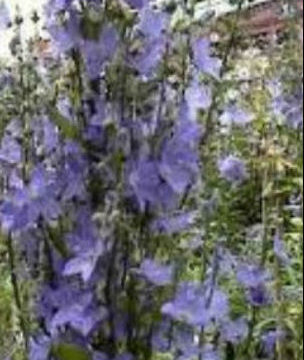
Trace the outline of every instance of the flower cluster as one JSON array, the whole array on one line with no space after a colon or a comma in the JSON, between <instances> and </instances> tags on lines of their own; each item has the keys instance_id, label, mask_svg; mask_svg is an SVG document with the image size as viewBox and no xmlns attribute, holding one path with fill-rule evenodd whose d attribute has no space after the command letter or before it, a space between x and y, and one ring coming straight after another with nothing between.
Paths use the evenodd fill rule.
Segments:
<instances>
[{"instance_id":1,"label":"flower cluster","mask_svg":"<svg viewBox=\"0 0 304 360\"><path fill-rule=\"evenodd\" d=\"M22 254L35 286L34 302L36 331L28 330L28 359L33 360L64 360L68 359L101 360L152 360L162 353L179 360L219 360L228 357L228 349L250 339L253 330L247 316L235 316L229 293L224 290L227 273L253 311L271 305L272 295L270 289L272 278L262 265L240 261L216 240L210 262L204 260L204 272L188 280L189 257L197 256L202 263L207 240L200 234L195 233L193 226L201 221L200 204L201 140L205 133L202 119L213 112L215 86L222 78L223 64L213 51L212 43L201 32L194 20L186 31L172 32L172 8L149 0L80 1L72 0L49 0L46 7L46 24L50 37L53 63L65 73L66 86L56 88L54 98L37 108L36 114L30 116L24 110L5 127L0 146L1 191L0 206L0 228ZM219 177L232 188L242 185L250 176L244 161L232 154L219 159L217 169ZM221 125L246 127L254 117L234 104L226 107L219 119ZM288 257L281 239L276 236L272 245L279 264L288 264ZM263 339L268 352L280 336L276 333L268 333ZM176 61L182 64L181 79L174 80ZM0 24L7 24L6 13L0 4ZM180 8L191 18L191 10L186 1ZM216 208L217 197L212 195L209 214ZM288 117L283 103L280 110ZM181 245L181 234L186 243ZM180 47L187 49L180 54Z\"/></svg>"}]
</instances>

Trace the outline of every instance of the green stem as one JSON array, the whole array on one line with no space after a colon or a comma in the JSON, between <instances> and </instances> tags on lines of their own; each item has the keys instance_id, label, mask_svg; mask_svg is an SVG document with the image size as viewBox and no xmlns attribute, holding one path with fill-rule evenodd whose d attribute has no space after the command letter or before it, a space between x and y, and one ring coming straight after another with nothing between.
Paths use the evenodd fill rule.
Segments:
<instances>
[{"instance_id":1,"label":"green stem","mask_svg":"<svg viewBox=\"0 0 304 360\"><path fill-rule=\"evenodd\" d=\"M26 353L28 353L29 343L28 333L26 321L24 316L22 303L20 291L16 272L15 257L15 253L13 245L13 239L10 233L7 238L7 245L9 261L10 273L11 282L13 290L14 300L17 308L18 314L19 323L23 338Z\"/></svg>"},{"instance_id":2,"label":"green stem","mask_svg":"<svg viewBox=\"0 0 304 360\"><path fill-rule=\"evenodd\" d=\"M257 308L253 306L252 305L250 309L251 311L249 325L249 329L247 338L244 349L248 357L249 355L251 360L254 356L252 353L252 347L251 347L253 339L254 331L255 326L257 318Z\"/></svg>"},{"instance_id":3,"label":"green stem","mask_svg":"<svg viewBox=\"0 0 304 360\"><path fill-rule=\"evenodd\" d=\"M282 284L281 267L279 259L275 255L275 289L276 303L278 304L277 315L277 329L279 332L284 330L284 306L282 292ZM282 211L281 206L281 199L277 195L276 204L276 229L278 238L282 238L282 232L281 215ZM278 356L277 360L285 360L285 356L284 341L281 336L278 336L276 343L277 356ZM276 188L279 188L279 184L277 184Z\"/></svg>"},{"instance_id":4,"label":"green stem","mask_svg":"<svg viewBox=\"0 0 304 360\"><path fill-rule=\"evenodd\" d=\"M76 110L78 125L82 131L86 126L86 120L85 115L82 108L82 101L84 93L84 88L82 79L81 64L81 60L79 52L75 51L74 49L72 56L74 61L76 77L76 85L77 97L78 95L76 106Z\"/></svg>"},{"instance_id":5,"label":"green stem","mask_svg":"<svg viewBox=\"0 0 304 360\"><path fill-rule=\"evenodd\" d=\"M232 28L230 37L225 49L223 58L222 65L220 72L219 80L221 80L227 71L229 59L233 50L235 46L235 42L238 28L238 20L241 13L244 0L239 0L238 6ZM220 91L222 85L219 81L219 85L215 87L212 98L211 105L207 114L206 113L206 118L205 133L201 141L200 145L203 147L208 141L213 132L214 124L213 117L214 119L214 114L217 108Z\"/></svg>"},{"instance_id":6,"label":"green stem","mask_svg":"<svg viewBox=\"0 0 304 360\"><path fill-rule=\"evenodd\" d=\"M109 263L107 271L107 278L104 293L106 301L107 306L109 310L109 315L108 320L110 331L109 339L108 341L109 353L113 356L115 356L117 351L117 347L115 331L115 306L113 286L116 280L115 277L115 268L117 252L118 244L118 238L116 237L113 244L110 255Z\"/></svg>"},{"instance_id":7,"label":"green stem","mask_svg":"<svg viewBox=\"0 0 304 360\"><path fill-rule=\"evenodd\" d=\"M267 214L268 208L267 199L266 195L263 191L267 188L268 182L268 169L265 169L264 172L263 176L262 193L262 218L263 230L262 249L261 262L261 266L264 266L265 263L267 258L268 242L268 228L267 230L268 222L268 212Z\"/></svg>"}]
</instances>

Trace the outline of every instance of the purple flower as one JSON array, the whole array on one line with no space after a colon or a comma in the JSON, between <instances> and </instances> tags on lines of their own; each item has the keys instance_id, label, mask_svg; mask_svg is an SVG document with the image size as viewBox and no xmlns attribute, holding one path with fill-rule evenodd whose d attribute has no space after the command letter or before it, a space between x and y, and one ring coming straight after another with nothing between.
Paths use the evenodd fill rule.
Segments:
<instances>
[{"instance_id":1,"label":"purple flower","mask_svg":"<svg viewBox=\"0 0 304 360\"><path fill-rule=\"evenodd\" d=\"M77 143L71 141L67 141L64 147L65 159L64 169L61 169L61 173L60 180L62 188L62 199L66 201L74 198L83 199L85 198L86 191L85 184L85 177L87 174L87 163L83 153L81 149Z\"/></svg>"},{"instance_id":2,"label":"purple flower","mask_svg":"<svg viewBox=\"0 0 304 360\"><path fill-rule=\"evenodd\" d=\"M20 163L22 158L22 150L20 144L10 135L5 135L2 139L0 150L0 161L4 162L6 164L11 165L15 165Z\"/></svg>"},{"instance_id":3,"label":"purple flower","mask_svg":"<svg viewBox=\"0 0 304 360\"><path fill-rule=\"evenodd\" d=\"M211 93L209 88L205 86L199 84L197 80L193 80L189 87L186 89L185 96L188 105L189 111L189 116L191 121L195 121L197 117L197 112L200 110L204 110L210 107L211 103Z\"/></svg>"},{"instance_id":4,"label":"purple flower","mask_svg":"<svg viewBox=\"0 0 304 360\"><path fill-rule=\"evenodd\" d=\"M178 351L179 355L177 358L179 360L191 360L197 358L198 358L201 353L201 349L197 345L192 342L193 343L188 343L183 346L179 345Z\"/></svg>"},{"instance_id":5,"label":"purple flower","mask_svg":"<svg viewBox=\"0 0 304 360\"><path fill-rule=\"evenodd\" d=\"M124 0L128 5L134 8L138 9L142 9L146 4L150 0Z\"/></svg>"},{"instance_id":6,"label":"purple flower","mask_svg":"<svg viewBox=\"0 0 304 360\"><path fill-rule=\"evenodd\" d=\"M180 233L182 231L188 228L193 224L196 214L193 212L188 212L186 213L179 214L172 216L164 216L157 219L153 222L152 227L154 230L168 234Z\"/></svg>"},{"instance_id":7,"label":"purple flower","mask_svg":"<svg viewBox=\"0 0 304 360\"><path fill-rule=\"evenodd\" d=\"M161 12L154 11L148 7L145 7L140 13L140 21L138 25L138 30L145 36L150 38L151 39L158 39L166 28L168 23L168 17L165 13Z\"/></svg>"},{"instance_id":8,"label":"purple flower","mask_svg":"<svg viewBox=\"0 0 304 360\"><path fill-rule=\"evenodd\" d=\"M220 358L219 353L215 350L213 345L209 344L207 344L202 347L197 344L194 343L192 338L189 342L189 339L184 340L184 338L181 338L180 341L176 345L178 349L178 353L180 354L177 359L180 360L190 360L198 358L202 358L204 360L220 360Z\"/></svg>"},{"instance_id":9,"label":"purple flower","mask_svg":"<svg viewBox=\"0 0 304 360\"><path fill-rule=\"evenodd\" d=\"M268 290L266 286L266 282L270 279L270 274L256 265L241 265L237 272L237 278L240 283L246 288L247 296L250 303L255 306L261 306L268 305L271 300Z\"/></svg>"},{"instance_id":10,"label":"purple flower","mask_svg":"<svg viewBox=\"0 0 304 360\"><path fill-rule=\"evenodd\" d=\"M202 353L202 359L207 360L220 360L220 355L218 351L214 349L215 348L211 345L205 345L202 350L201 355Z\"/></svg>"},{"instance_id":11,"label":"purple flower","mask_svg":"<svg viewBox=\"0 0 304 360\"><path fill-rule=\"evenodd\" d=\"M5 134L9 135L14 138L17 139L21 139L22 135L23 137L23 132L21 123L19 119L12 119L8 124L5 129Z\"/></svg>"},{"instance_id":12,"label":"purple flower","mask_svg":"<svg viewBox=\"0 0 304 360\"><path fill-rule=\"evenodd\" d=\"M221 327L221 336L224 340L233 344L237 344L241 342L247 337L249 330L248 326L248 322L243 318L239 318L235 320L229 320L223 323Z\"/></svg>"},{"instance_id":13,"label":"purple flower","mask_svg":"<svg viewBox=\"0 0 304 360\"><path fill-rule=\"evenodd\" d=\"M178 122L173 135L171 138L165 140L163 145L161 158L159 165L159 170L162 177L168 183L175 193L181 195L187 190L189 186L193 184L196 178L199 169L198 165L197 142L200 133L198 126L187 117L187 108L182 108L180 111Z\"/></svg>"},{"instance_id":14,"label":"purple flower","mask_svg":"<svg viewBox=\"0 0 304 360\"><path fill-rule=\"evenodd\" d=\"M167 182L174 192L180 195L185 192L189 185L193 184L195 179L198 172L198 161L197 154L186 144L178 140L180 140L177 135L171 139L167 140L163 148L161 160L159 164L159 170L162 177Z\"/></svg>"},{"instance_id":15,"label":"purple flower","mask_svg":"<svg viewBox=\"0 0 304 360\"><path fill-rule=\"evenodd\" d=\"M63 271L63 275L68 276L79 274L81 275L82 279L85 283L89 281L97 265L97 263L101 256L104 252L104 247L101 241L97 241L95 247L90 247L87 251L83 251L75 257L71 259L66 263Z\"/></svg>"},{"instance_id":16,"label":"purple flower","mask_svg":"<svg viewBox=\"0 0 304 360\"><path fill-rule=\"evenodd\" d=\"M220 118L220 121L222 125L230 126L234 124L237 125L242 126L246 125L252 121L253 116L249 113L233 104L228 106L223 113Z\"/></svg>"},{"instance_id":17,"label":"purple flower","mask_svg":"<svg viewBox=\"0 0 304 360\"><path fill-rule=\"evenodd\" d=\"M185 282L180 284L174 300L163 305L162 309L162 313L171 317L176 320L182 321L190 325L197 326L207 326L210 322L212 320L218 321L228 313L228 301L226 295L218 289L214 289L211 298L210 297L209 285L207 288L198 283L189 283Z\"/></svg>"},{"instance_id":18,"label":"purple flower","mask_svg":"<svg viewBox=\"0 0 304 360\"><path fill-rule=\"evenodd\" d=\"M109 358L105 353L94 351L93 355L93 359L91 360L109 360Z\"/></svg>"},{"instance_id":19,"label":"purple flower","mask_svg":"<svg viewBox=\"0 0 304 360\"><path fill-rule=\"evenodd\" d=\"M106 117L106 105L104 100L102 99L96 99L96 101L94 101L94 112L87 111L87 114L88 122L85 136L88 140L93 142L95 146L100 147L102 146L102 142L104 130L103 125L104 125L104 121Z\"/></svg>"},{"instance_id":20,"label":"purple flower","mask_svg":"<svg viewBox=\"0 0 304 360\"><path fill-rule=\"evenodd\" d=\"M11 70L3 69L2 69L0 73L0 88L1 90L6 88L7 87L13 86L13 85L15 82L15 80Z\"/></svg>"},{"instance_id":21,"label":"purple flower","mask_svg":"<svg viewBox=\"0 0 304 360\"><path fill-rule=\"evenodd\" d=\"M46 154L50 153L51 152L56 149L59 143L59 139L58 132L56 128L52 122L51 123L49 119L45 118L43 122L43 144Z\"/></svg>"},{"instance_id":22,"label":"purple flower","mask_svg":"<svg viewBox=\"0 0 304 360\"><path fill-rule=\"evenodd\" d=\"M51 339L48 337L44 335L39 335L38 337L30 339L29 350L29 359L32 360L47 360L49 359L49 355L51 348Z\"/></svg>"},{"instance_id":23,"label":"purple flower","mask_svg":"<svg viewBox=\"0 0 304 360\"><path fill-rule=\"evenodd\" d=\"M35 143L36 151L38 155L41 155L41 151L45 156L49 156L54 150L58 149L59 141L59 136L58 131L55 125L51 122L47 116L34 120L31 124L33 131L33 135Z\"/></svg>"},{"instance_id":24,"label":"purple flower","mask_svg":"<svg viewBox=\"0 0 304 360\"><path fill-rule=\"evenodd\" d=\"M284 331L280 330L270 330L262 335L262 342L264 350L268 356L272 356L273 355L275 351L275 347L276 343L278 340L282 340L286 337L286 333Z\"/></svg>"},{"instance_id":25,"label":"purple flower","mask_svg":"<svg viewBox=\"0 0 304 360\"><path fill-rule=\"evenodd\" d=\"M90 40L84 40L81 46L81 50L85 65L87 73L90 79L94 79L98 77L102 69L104 63L112 58L116 50L118 42L118 34L115 28L111 26L105 26L102 30L100 35L98 41Z\"/></svg>"},{"instance_id":26,"label":"purple flower","mask_svg":"<svg viewBox=\"0 0 304 360\"><path fill-rule=\"evenodd\" d=\"M86 192L84 180L84 173L81 172L81 168L79 167L77 162L70 159L66 164L66 168L64 169L62 174L63 190L62 199L66 201L71 200L76 198L79 199L84 199Z\"/></svg>"},{"instance_id":27,"label":"purple flower","mask_svg":"<svg viewBox=\"0 0 304 360\"><path fill-rule=\"evenodd\" d=\"M63 307L59 310L55 314L51 321L51 333L56 334L58 329L66 325L68 325L85 337L89 336L96 328L97 325L106 317L107 313L106 309L98 307L98 308L92 305L92 296L93 295L89 294L79 299L75 299L74 303L68 305Z\"/></svg>"},{"instance_id":28,"label":"purple flower","mask_svg":"<svg viewBox=\"0 0 304 360\"><path fill-rule=\"evenodd\" d=\"M178 138L186 145L195 150L201 135L201 130L197 122L191 118L190 104L184 100L180 107L176 126L175 127L175 133Z\"/></svg>"},{"instance_id":29,"label":"purple flower","mask_svg":"<svg viewBox=\"0 0 304 360\"><path fill-rule=\"evenodd\" d=\"M5 3L6 2L1 1L0 4L0 31L7 29L7 28L10 24L10 15L7 7Z\"/></svg>"},{"instance_id":30,"label":"purple flower","mask_svg":"<svg viewBox=\"0 0 304 360\"><path fill-rule=\"evenodd\" d=\"M18 188L9 193L5 199L0 206L0 214L1 224L4 229L13 231L22 230L29 227L33 226L35 222L40 215L45 215L49 212L51 207L53 203L53 199L52 197L43 205L39 203L40 198L32 199L29 189L25 187L21 187L23 188ZM56 205L56 215L58 208ZM38 201L36 204L36 199Z\"/></svg>"},{"instance_id":31,"label":"purple flower","mask_svg":"<svg viewBox=\"0 0 304 360\"><path fill-rule=\"evenodd\" d=\"M271 302L271 298L269 293L268 290L264 284L261 284L255 287L250 287L247 291L247 297L251 305L259 307L260 306L265 306L270 304Z\"/></svg>"},{"instance_id":32,"label":"purple flower","mask_svg":"<svg viewBox=\"0 0 304 360\"><path fill-rule=\"evenodd\" d=\"M162 320L153 331L152 342L153 349L162 352L168 351L169 347L170 349L170 344L169 335L171 327L171 323L172 322L167 319L162 319Z\"/></svg>"},{"instance_id":33,"label":"purple flower","mask_svg":"<svg viewBox=\"0 0 304 360\"><path fill-rule=\"evenodd\" d=\"M152 76L157 68L163 57L165 50L165 41L162 39L155 39L151 40L147 40L140 49L130 61L131 65L138 71L140 75L148 78Z\"/></svg>"},{"instance_id":34,"label":"purple flower","mask_svg":"<svg viewBox=\"0 0 304 360\"><path fill-rule=\"evenodd\" d=\"M158 166L157 162L151 160L147 160L141 159L135 164L135 168L131 173L129 177L129 182L137 198L139 205L141 211L144 211L149 203L152 207L161 208L170 208L174 204L175 198L173 191L170 188L161 178L159 175Z\"/></svg>"},{"instance_id":35,"label":"purple flower","mask_svg":"<svg viewBox=\"0 0 304 360\"><path fill-rule=\"evenodd\" d=\"M286 125L294 129L299 129L303 127L303 86L302 84L296 88L292 94L284 94L280 86L274 91L272 91L273 97L272 106L272 110L276 116L277 115L283 116L286 122Z\"/></svg>"},{"instance_id":36,"label":"purple flower","mask_svg":"<svg viewBox=\"0 0 304 360\"><path fill-rule=\"evenodd\" d=\"M72 305L74 301L82 296L86 296L86 294L81 294L79 288L74 286L70 283L62 281L55 286L48 284L44 284L39 290L39 297L36 304L36 312L39 318L43 318L48 329L49 329L51 321L54 315L57 311L65 306Z\"/></svg>"},{"instance_id":37,"label":"purple flower","mask_svg":"<svg viewBox=\"0 0 304 360\"><path fill-rule=\"evenodd\" d=\"M273 247L274 253L279 262L283 265L287 265L291 262L290 261L289 257L286 251L284 243L280 236L278 232L275 233Z\"/></svg>"},{"instance_id":38,"label":"purple flower","mask_svg":"<svg viewBox=\"0 0 304 360\"><path fill-rule=\"evenodd\" d=\"M31 219L33 223L41 216L47 221L57 219L61 212L61 208L58 201L56 197L57 185L52 178L52 174L48 172L41 166L37 166L37 167L33 169L28 189L30 198L29 201Z\"/></svg>"},{"instance_id":39,"label":"purple flower","mask_svg":"<svg viewBox=\"0 0 304 360\"><path fill-rule=\"evenodd\" d=\"M230 155L225 158L220 160L219 161L218 166L220 174L220 176L229 182L232 183L238 184L244 181L247 177L248 176L244 162L240 159L235 156L231 155Z\"/></svg>"},{"instance_id":40,"label":"purple flower","mask_svg":"<svg viewBox=\"0 0 304 360\"><path fill-rule=\"evenodd\" d=\"M20 175L17 170L16 171L15 169L10 172L8 182L8 188L11 190L21 190L24 186L23 180L22 180Z\"/></svg>"},{"instance_id":41,"label":"purple flower","mask_svg":"<svg viewBox=\"0 0 304 360\"><path fill-rule=\"evenodd\" d=\"M243 285L247 287L255 287L259 285L264 283L265 281L270 280L270 274L258 266L256 265L241 265L238 270L237 273L237 278L239 282Z\"/></svg>"},{"instance_id":42,"label":"purple flower","mask_svg":"<svg viewBox=\"0 0 304 360\"><path fill-rule=\"evenodd\" d=\"M202 71L205 73L217 78L219 77L221 66L222 65L221 60L215 57L210 56L210 41L205 38L201 38L196 40L193 44L194 62L197 67Z\"/></svg>"},{"instance_id":43,"label":"purple flower","mask_svg":"<svg viewBox=\"0 0 304 360\"><path fill-rule=\"evenodd\" d=\"M94 351L93 355L93 359L91 360L109 360L108 354L107 356L105 353L103 353L98 351Z\"/></svg>"},{"instance_id":44,"label":"purple flower","mask_svg":"<svg viewBox=\"0 0 304 360\"><path fill-rule=\"evenodd\" d=\"M146 278L148 281L157 286L162 286L170 284L172 280L173 276L173 270L172 266L168 265L163 265L151 259L145 259L141 264L139 269L136 272Z\"/></svg>"},{"instance_id":45,"label":"purple flower","mask_svg":"<svg viewBox=\"0 0 304 360\"><path fill-rule=\"evenodd\" d=\"M80 33L80 20L78 15L76 11L69 10L69 17L64 24L60 24L57 19L51 16L47 16L47 27L50 34L55 45L59 51L67 53L72 49L78 47L79 43L79 39L81 38Z\"/></svg>"},{"instance_id":46,"label":"purple flower","mask_svg":"<svg viewBox=\"0 0 304 360\"><path fill-rule=\"evenodd\" d=\"M49 0L48 6L51 7L54 12L59 12L59 11L67 9L71 4L74 1L72 0Z\"/></svg>"},{"instance_id":47,"label":"purple flower","mask_svg":"<svg viewBox=\"0 0 304 360\"><path fill-rule=\"evenodd\" d=\"M86 251L90 249L94 249L98 252L102 251L102 245L101 240L97 229L92 221L91 216L90 208L84 207L80 207L77 211L75 215L75 229L70 233L66 236L66 242L69 248L73 254L77 254L82 255L84 251L84 246Z\"/></svg>"}]
</instances>

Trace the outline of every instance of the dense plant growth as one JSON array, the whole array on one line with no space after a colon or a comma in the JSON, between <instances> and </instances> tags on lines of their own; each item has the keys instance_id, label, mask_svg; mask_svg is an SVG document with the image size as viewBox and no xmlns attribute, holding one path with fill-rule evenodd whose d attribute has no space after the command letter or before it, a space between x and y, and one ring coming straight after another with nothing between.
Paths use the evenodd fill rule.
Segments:
<instances>
[{"instance_id":1,"label":"dense plant growth","mask_svg":"<svg viewBox=\"0 0 304 360\"><path fill-rule=\"evenodd\" d=\"M25 47L22 42L22 19L19 15L11 24L4 6L0 7L0 28L12 25L15 34L10 46L14 59L11 68L3 66L0 75L0 222L1 226L0 311L1 356L8 359L51 360L184 360L300 359L303 351L302 344L302 115L301 52L296 30L291 25L283 42L271 44L271 56L258 53L258 60L247 63L242 57L246 43L238 23L245 0L234 1L235 12L222 23L218 43L211 43L210 20L195 17L196 1L101 0L49 0L46 6L46 28L50 36L50 53L46 56L37 55L36 37ZM243 75L239 67L247 69Z\"/></svg>"}]
</instances>

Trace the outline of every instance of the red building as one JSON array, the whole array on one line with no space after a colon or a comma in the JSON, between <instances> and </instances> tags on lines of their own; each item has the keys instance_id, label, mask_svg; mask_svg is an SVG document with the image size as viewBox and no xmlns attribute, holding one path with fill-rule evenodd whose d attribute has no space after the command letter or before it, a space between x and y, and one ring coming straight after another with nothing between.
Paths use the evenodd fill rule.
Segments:
<instances>
[{"instance_id":1,"label":"red building","mask_svg":"<svg viewBox=\"0 0 304 360\"><path fill-rule=\"evenodd\" d=\"M247 11L245 9L242 23L246 30L249 34L253 36L266 35L273 35L283 31L289 18L294 20L298 25L302 27L303 23L303 0L291 0L289 3L282 6L283 1L277 0L273 0L257 6L252 8Z\"/></svg>"}]
</instances>

